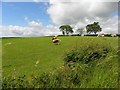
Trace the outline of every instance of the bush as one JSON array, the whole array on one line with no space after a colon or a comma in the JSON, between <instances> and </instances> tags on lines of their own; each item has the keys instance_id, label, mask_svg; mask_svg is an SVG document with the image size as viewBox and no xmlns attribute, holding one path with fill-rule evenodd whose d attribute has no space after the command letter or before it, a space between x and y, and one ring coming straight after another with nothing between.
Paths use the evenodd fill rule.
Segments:
<instances>
[{"instance_id":1,"label":"bush","mask_svg":"<svg viewBox=\"0 0 120 90\"><path fill-rule=\"evenodd\" d=\"M80 86L82 77L81 75L82 75L80 71L80 69L76 69L78 67L76 67L73 69L71 69L67 67L62 66L64 67L61 67L57 69L56 70L55 72L51 73L44 73L39 76L32 75L29 80L28 78L27 80L26 76L22 77L16 77L14 78L11 76L4 78L3 79L2 87L3 89L12 88L72 88L78 85L79 86Z\"/></svg>"},{"instance_id":2,"label":"bush","mask_svg":"<svg viewBox=\"0 0 120 90\"><path fill-rule=\"evenodd\" d=\"M112 34L105 34L106 37L111 37Z\"/></svg>"},{"instance_id":3,"label":"bush","mask_svg":"<svg viewBox=\"0 0 120 90\"><path fill-rule=\"evenodd\" d=\"M108 54L111 49L109 49L111 48L100 44L93 44L95 43L91 44L85 46L78 49L75 49L67 53L65 58L64 59L65 63L72 62L81 62L86 64L90 62L90 61L97 60L103 58L105 58Z\"/></svg>"},{"instance_id":4,"label":"bush","mask_svg":"<svg viewBox=\"0 0 120 90\"><path fill-rule=\"evenodd\" d=\"M97 34L87 34L84 36L97 36Z\"/></svg>"}]
</instances>

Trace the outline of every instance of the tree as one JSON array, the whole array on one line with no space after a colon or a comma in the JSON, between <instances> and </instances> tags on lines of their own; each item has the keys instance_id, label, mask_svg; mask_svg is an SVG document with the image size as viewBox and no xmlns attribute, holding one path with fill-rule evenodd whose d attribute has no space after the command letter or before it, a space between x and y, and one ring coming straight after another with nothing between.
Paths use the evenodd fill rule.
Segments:
<instances>
[{"instance_id":1,"label":"tree","mask_svg":"<svg viewBox=\"0 0 120 90\"><path fill-rule=\"evenodd\" d=\"M99 24L99 22L95 22L92 24L88 24L86 27L87 33L92 33L93 32L95 34L98 32L102 31L102 29Z\"/></svg>"},{"instance_id":2,"label":"tree","mask_svg":"<svg viewBox=\"0 0 120 90\"><path fill-rule=\"evenodd\" d=\"M69 25L63 25L59 27L60 31L62 31L62 34L65 35L65 34L68 35L69 33L73 33L73 29L72 31L73 28Z\"/></svg>"},{"instance_id":3,"label":"tree","mask_svg":"<svg viewBox=\"0 0 120 90\"><path fill-rule=\"evenodd\" d=\"M80 35L82 35L84 31L84 28L78 28L77 31Z\"/></svg>"},{"instance_id":4,"label":"tree","mask_svg":"<svg viewBox=\"0 0 120 90\"><path fill-rule=\"evenodd\" d=\"M60 31L62 31L62 34L65 35L65 31L66 27L63 25L59 27Z\"/></svg>"},{"instance_id":5,"label":"tree","mask_svg":"<svg viewBox=\"0 0 120 90\"><path fill-rule=\"evenodd\" d=\"M92 24L88 24L86 27L87 33L91 33L92 31Z\"/></svg>"}]
</instances>

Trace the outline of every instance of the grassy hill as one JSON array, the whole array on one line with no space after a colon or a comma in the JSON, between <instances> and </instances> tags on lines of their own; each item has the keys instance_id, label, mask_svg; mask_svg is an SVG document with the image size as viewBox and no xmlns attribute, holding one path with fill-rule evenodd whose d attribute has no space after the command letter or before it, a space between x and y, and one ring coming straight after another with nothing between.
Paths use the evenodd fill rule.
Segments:
<instances>
[{"instance_id":1,"label":"grassy hill","mask_svg":"<svg viewBox=\"0 0 120 90\"><path fill-rule=\"evenodd\" d=\"M116 53L117 53L118 47L118 38L106 37L103 38L99 37L89 37L71 36L64 36L58 38L61 39L61 43L60 45L56 45L51 42L51 37L30 38L11 38L3 39L2 42L2 62L3 78L11 75L22 76L20 75L25 75L28 77L32 74L36 75L37 76L41 75L44 72L52 72L64 65L64 59L66 54L72 50L87 47L88 44L89 46L89 43L94 44L94 42L97 46L97 43L101 45L108 46L109 46L113 49L112 53L102 60L98 61L97 63L93 63L95 67L91 67L90 66L89 71L93 73L86 73L88 74L87 77L89 81L81 80L82 81L80 85L76 86L74 85L71 87L80 87L84 88L86 87L90 88L95 87L101 87L106 88L104 87L109 87L113 88L118 86L118 82L117 84L118 78L118 57ZM62 85L58 87L67 87L66 85L64 86L61 84ZM83 76L81 77L86 77L82 72ZM81 65L82 66L80 63L79 66Z\"/></svg>"}]
</instances>

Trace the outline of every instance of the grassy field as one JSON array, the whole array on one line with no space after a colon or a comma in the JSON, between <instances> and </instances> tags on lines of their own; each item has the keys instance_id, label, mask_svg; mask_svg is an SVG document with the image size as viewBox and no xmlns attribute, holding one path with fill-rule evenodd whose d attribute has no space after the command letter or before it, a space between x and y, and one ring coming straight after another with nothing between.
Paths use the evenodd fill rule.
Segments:
<instances>
[{"instance_id":1,"label":"grassy field","mask_svg":"<svg viewBox=\"0 0 120 90\"><path fill-rule=\"evenodd\" d=\"M107 46L112 46L110 47L116 50L118 49L118 38L114 37L103 37L105 38L97 37L89 37L71 36L66 36L58 38L61 39L61 43L60 45L56 45L51 42L51 38L53 37L48 37L30 38L10 38L2 39L2 68L3 78L12 74L21 75L26 75L28 76L32 74L38 75L44 72L50 72L64 65L64 60L65 54L73 49L77 49L80 48L79 46L83 47L87 45L89 43L99 43L104 44ZM103 84L106 78L111 75L115 72L117 73L118 66L118 62L117 58L115 58L112 60L110 60L106 58L106 60L99 63L100 67L98 67L94 68L94 71L93 76L96 76L90 78L95 78L90 81L92 82L87 83L88 85L88 87L92 87L90 83L94 83L95 79L97 80L98 77L101 78L101 83L103 80ZM108 69L112 67L111 71L106 73L105 69L106 70L110 70ZM117 74L112 77L117 80L116 76ZM104 70L100 70L100 68L104 68ZM96 84L99 85L99 82ZM113 79L109 80L110 81ZM111 85L112 87L112 82ZM85 86L80 86L83 87ZM110 67L109 65L110 63ZM114 72L112 73L110 72ZM104 77L103 75L104 73ZM107 87L106 85L105 87ZM107 75L108 74L110 75ZM99 77L100 76L102 77ZM116 85L117 87L117 84Z\"/></svg>"},{"instance_id":2,"label":"grassy field","mask_svg":"<svg viewBox=\"0 0 120 90\"><path fill-rule=\"evenodd\" d=\"M1 87L2 75L2 40L0 38L0 87Z\"/></svg>"}]
</instances>

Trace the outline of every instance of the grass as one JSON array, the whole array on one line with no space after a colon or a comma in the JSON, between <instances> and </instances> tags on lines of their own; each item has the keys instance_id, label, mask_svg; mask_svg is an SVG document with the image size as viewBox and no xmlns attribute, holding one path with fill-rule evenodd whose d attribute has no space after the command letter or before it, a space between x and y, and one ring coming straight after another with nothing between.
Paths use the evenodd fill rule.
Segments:
<instances>
[{"instance_id":1,"label":"grass","mask_svg":"<svg viewBox=\"0 0 120 90\"><path fill-rule=\"evenodd\" d=\"M13 74L18 76L23 75L30 76L32 73L37 76L38 75L43 73L44 72L51 72L64 65L64 58L66 54L67 53L72 50L74 49L83 48L89 44L87 43L100 43L101 45L103 44L107 46L109 46L114 49L117 50L118 46L118 38L106 37L103 38L99 37L86 37L72 36L69 36L65 37L58 37L61 39L61 43L60 45L56 45L51 42L51 37L30 38L17 38L3 39L2 42L2 50L3 48L2 55L2 61L3 73L3 77L6 77ZM117 74L118 68L118 57L113 57L114 55L113 53L112 56L109 56L99 62L96 63L94 67L91 67L89 68L92 73L93 74L88 74L89 82L87 82L83 80L81 85L79 86L82 87L104 87L117 87L117 84L114 83L116 83L118 72ZM112 85L108 85L104 83L106 82L111 84ZM12 44L7 44L10 43Z\"/></svg>"},{"instance_id":2,"label":"grass","mask_svg":"<svg viewBox=\"0 0 120 90\"><path fill-rule=\"evenodd\" d=\"M0 87L1 87L2 75L2 40L0 38Z\"/></svg>"}]
</instances>

